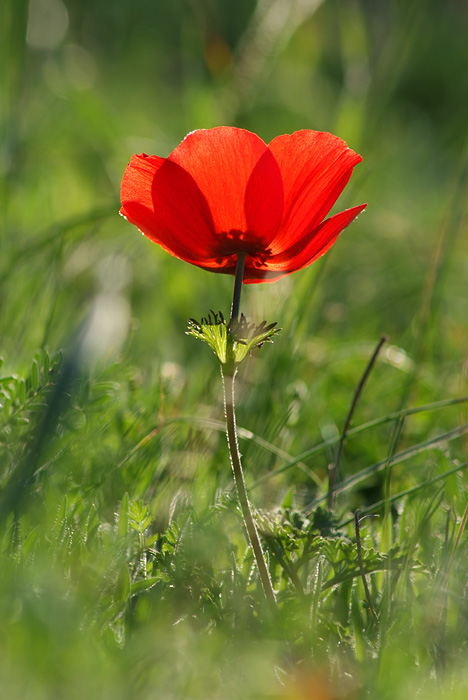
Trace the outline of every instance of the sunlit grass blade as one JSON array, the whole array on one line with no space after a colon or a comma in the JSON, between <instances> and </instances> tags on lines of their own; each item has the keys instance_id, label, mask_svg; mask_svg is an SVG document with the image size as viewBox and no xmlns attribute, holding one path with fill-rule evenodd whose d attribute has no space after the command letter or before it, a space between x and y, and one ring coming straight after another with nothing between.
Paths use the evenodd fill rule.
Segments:
<instances>
[{"instance_id":1,"label":"sunlit grass blade","mask_svg":"<svg viewBox=\"0 0 468 700\"><path fill-rule=\"evenodd\" d=\"M203 418L196 416L175 416L166 419L156 428L151 431L121 460L117 466L121 467L154 437L162 430L174 424L183 423L207 429L214 430L221 433L225 433L225 426L223 422L213 419ZM316 474L305 464L301 460L297 460L285 451L251 431L241 427L237 428L239 438L251 442L281 459L291 461L319 486L323 483Z\"/></svg>"},{"instance_id":2,"label":"sunlit grass blade","mask_svg":"<svg viewBox=\"0 0 468 700\"><path fill-rule=\"evenodd\" d=\"M57 223L44 230L30 236L25 240L18 240L14 237L9 239L6 246L8 255L3 256L3 261L7 262L0 274L0 283L4 284L13 274L17 274L17 267L20 263L27 264L37 255L58 243L62 244L65 237L71 232L84 226L90 226L114 215L119 207L119 202L113 202L112 205L85 212L82 214ZM83 240L83 233L80 231L80 240Z\"/></svg>"},{"instance_id":3,"label":"sunlit grass blade","mask_svg":"<svg viewBox=\"0 0 468 700\"><path fill-rule=\"evenodd\" d=\"M399 419L408 416L431 411L450 406L468 402L468 397L460 397L462 398L448 399L424 405L419 407L407 408L367 422L361 425L347 431L347 437L355 436L370 429ZM340 442L341 436L338 435L311 448L303 452L283 465L256 480L251 486L251 489L256 487L268 480L290 469L308 458L325 450L330 446L334 445Z\"/></svg>"},{"instance_id":4,"label":"sunlit grass blade","mask_svg":"<svg viewBox=\"0 0 468 700\"><path fill-rule=\"evenodd\" d=\"M395 502L407 496L413 495L433 484L443 480L454 474L465 470L468 466L468 460L444 472L406 489L384 499L378 501L369 506L360 509L361 516L375 512L384 506L386 502L391 503ZM354 521L352 517L341 522L338 527L343 528Z\"/></svg>"},{"instance_id":5,"label":"sunlit grass blade","mask_svg":"<svg viewBox=\"0 0 468 700\"><path fill-rule=\"evenodd\" d=\"M360 471L356 474L349 477L342 482L337 489L337 492L342 493L352 488L366 479L370 476L380 472L395 465L407 460L416 455L462 436L468 433L468 422L464 425L423 442L417 444L400 452L396 453L393 457L382 460ZM311 511L318 505L326 500L326 496L322 496L309 503L306 507L305 511Z\"/></svg>"}]
</instances>

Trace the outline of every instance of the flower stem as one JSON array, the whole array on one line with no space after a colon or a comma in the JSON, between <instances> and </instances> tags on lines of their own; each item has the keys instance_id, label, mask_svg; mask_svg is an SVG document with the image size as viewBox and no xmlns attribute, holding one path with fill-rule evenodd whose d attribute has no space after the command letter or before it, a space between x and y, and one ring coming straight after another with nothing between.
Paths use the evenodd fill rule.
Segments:
<instances>
[{"instance_id":1,"label":"flower stem","mask_svg":"<svg viewBox=\"0 0 468 700\"><path fill-rule=\"evenodd\" d=\"M238 318L239 315L240 301L244 272L246 253L241 252L237 254L237 263L236 268L234 289L232 305L231 310L231 321Z\"/></svg>"},{"instance_id":2,"label":"flower stem","mask_svg":"<svg viewBox=\"0 0 468 700\"><path fill-rule=\"evenodd\" d=\"M271 580L261 545L256 525L254 521L248 497L238 443L235 410L234 385L237 368L232 372L226 372L224 368L222 372L223 378L225 411L228 443L233 473L248 539L252 548L266 598L272 606L276 608L276 599Z\"/></svg>"}]
</instances>

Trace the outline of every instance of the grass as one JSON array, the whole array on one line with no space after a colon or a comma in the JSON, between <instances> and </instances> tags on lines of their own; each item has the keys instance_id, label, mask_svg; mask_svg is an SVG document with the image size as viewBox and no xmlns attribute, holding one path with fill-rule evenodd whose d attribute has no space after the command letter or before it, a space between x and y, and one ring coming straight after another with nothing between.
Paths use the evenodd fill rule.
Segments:
<instances>
[{"instance_id":1,"label":"grass","mask_svg":"<svg viewBox=\"0 0 468 700\"><path fill-rule=\"evenodd\" d=\"M188 3L53 3L6 0L1 8L0 144L0 308L0 677L6 698L264 699L347 698L466 698L468 683L466 667L467 468L467 214L466 11L462 4L430 2L372 4L355 2L251 2ZM245 287L241 310L255 323L277 321L282 333L242 363L237 381L237 423L246 478L278 603L275 614L267 605L245 537L232 480L224 430L221 377L214 354L185 334L188 319L205 317L211 308L229 314L233 278L200 271L163 253L118 216L119 182L132 152L167 155L188 131L224 123L252 129L266 139L301 128L325 129L345 138L364 158L339 206L370 205L328 254L310 268L272 284ZM333 509L327 509L329 465L340 464ZM387 337L364 383L362 379L382 335Z\"/></svg>"}]
</instances>

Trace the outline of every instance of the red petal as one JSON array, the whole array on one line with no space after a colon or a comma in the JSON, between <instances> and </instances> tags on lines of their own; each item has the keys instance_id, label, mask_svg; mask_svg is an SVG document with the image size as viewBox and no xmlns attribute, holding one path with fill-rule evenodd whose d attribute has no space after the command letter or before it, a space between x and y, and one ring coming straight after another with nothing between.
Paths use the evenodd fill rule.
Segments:
<instances>
[{"instance_id":1,"label":"red petal","mask_svg":"<svg viewBox=\"0 0 468 700\"><path fill-rule=\"evenodd\" d=\"M211 214L206 200L193 179L188 173L176 164L166 159L142 154L141 156L134 155L124 174L121 189L122 214L146 235L170 253L184 260L195 264L212 257L216 242Z\"/></svg>"},{"instance_id":2,"label":"red petal","mask_svg":"<svg viewBox=\"0 0 468 700\"><path fill-rule=\"evenodd\" d=\"M215 232L220 238L220 253L236 251L236 241L240 240L255 245L259 248L267 247L276 233L281 221L283 208L283 188L280 170L274 158L264 142L256 135L248 131L231 127L220 127L208 130L198 130L188 135L169 157L170 161L176 163L191 175L205 198L211 212ZM223 235L231 232L242 235L230 239ZM223 248L227 242L228 249Z\"/></svg>"},{"instance_id":3,"label":"red petal","mask_svg":"<svg viewBox=\"0 0 468 700\"><path fill-rule=\"evenodd\" d=\"M362 160L361 156L349 149L344 141L331 134L307 130L302 130L290 135L279 136L268 145L281 170L284 186L284 212L281 227L271 246L273 253L280 252L300 240L305 233L317 227L328 213L350 178L354 166Z\"/></svg>"},{"instance_id":4,"label":"red petal","mask_svg":"<svg viewBox=\"0 0 468 700\"><path fill-rule=\"evenodd\" d=\"M367 203L336 214L328 219L306 236L281 253L270 257L263 271L251 269L246 270L245 283L269 282L308 266L328 251L335 242L341 232L356 218L358 214L366 208Z\"/></svg>"}]
</instances>

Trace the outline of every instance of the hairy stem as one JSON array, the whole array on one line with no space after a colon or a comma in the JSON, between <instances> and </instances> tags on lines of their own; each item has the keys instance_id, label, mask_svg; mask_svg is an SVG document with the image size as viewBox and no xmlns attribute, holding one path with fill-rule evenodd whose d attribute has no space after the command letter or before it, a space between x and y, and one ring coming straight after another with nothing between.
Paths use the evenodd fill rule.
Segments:
<instances>
[{"instance_id":1,"label":"hairy stem","mask_svg":"<svg viewBox=\"0 0 468 700\"><path fill-rule=\"evenodd\" d=\"M256 527L248 498L238 443L235 411L234 388L236 370L229 372L223 371L224 400L228 442L234 478L247 535L254 554L265 595L269 602L274 606L276 605L276 598Z\"/></svg>"}]
</instances>

